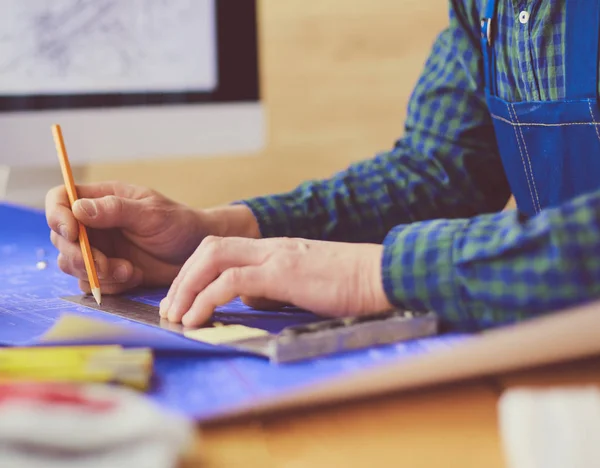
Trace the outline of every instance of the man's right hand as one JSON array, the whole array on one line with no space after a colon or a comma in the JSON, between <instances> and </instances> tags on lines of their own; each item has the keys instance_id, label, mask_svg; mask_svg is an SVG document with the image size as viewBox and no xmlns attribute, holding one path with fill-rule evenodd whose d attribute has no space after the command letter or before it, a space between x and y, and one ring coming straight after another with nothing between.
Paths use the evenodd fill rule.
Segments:
<instances>
[{"instance_id":1,"label":"man's right hand","mask_svg":"<svg viewBox=\"0 0 600 468\"><path fill-rule=\"evenodd\" d=\"M169 286L184 263L207 235L258 237L258 226L250 210L244 206L231 206L209 210L196 210L171 200L153 190L117 182L78 185L78 200L71 209L64 186L57 187L49 191L46 198L46 218L51 231L51 241L59 251L58 264L62 271L78 278L80 287L85 293L90 291L88 280L78 240L78 220L87 227L102 291L106 294L116 294L138 286Z\"/></svg>"}]
</instances>

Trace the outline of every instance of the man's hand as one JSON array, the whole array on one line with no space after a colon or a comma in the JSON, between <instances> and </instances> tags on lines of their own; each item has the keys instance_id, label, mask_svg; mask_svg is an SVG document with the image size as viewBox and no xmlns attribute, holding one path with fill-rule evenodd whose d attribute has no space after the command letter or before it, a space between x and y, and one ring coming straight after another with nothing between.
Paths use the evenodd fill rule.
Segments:
<instances>
[{"instance_id":1,"label":"man's hand","mask_svg":"<svg viewBox=\"0 0 600 468\"><path fill-rule=\"evenodd\" d=\"M199 326L208 320L217 306L225 304L238 296L264 299L278 303L291 304L325 316L353 316L377 313L391 309L382 285L381 268L382 246L370 244L353 244L285 238L263 239L207 237L184 265L174 281L160 308L161 316L189 327Z\"/></svg>"},{"instance_id":2,"label":"man's hand","mask_svg":"<svg viewBox=\"0 0 600 468\"><path fill-rule=\"evenodd\" d=\"M51 229L51 240L59 251L58 265L65 272L80 279L80 289L88 293L90 289L78 240L78 220L87 226L102 292L108 294L116 294L138 286L166 286L170 284L188 258L195 250L206 235L215 234L257 235L258 230L249 208L238 206L206 211L195 210L175 202L152 190L117 182L98 183L77 186L79 199L71 210L64 185L50 190L46 198L46 215L48 224Z\"/></svg>"}]
</instances>

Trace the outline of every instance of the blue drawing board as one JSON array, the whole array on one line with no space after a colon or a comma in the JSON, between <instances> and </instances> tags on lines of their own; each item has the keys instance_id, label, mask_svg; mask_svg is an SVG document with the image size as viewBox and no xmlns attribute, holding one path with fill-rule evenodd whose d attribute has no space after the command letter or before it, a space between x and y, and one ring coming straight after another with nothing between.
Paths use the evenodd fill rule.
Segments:
<instances>
[{"instance_id":1,"label":"blue drawing board","mask_svg":"<svg viewBox=\"0 0 600 468\"><path fill-rule=\"evenodd\" d=\"M55 262L57 253L49 239L49 232L43 212L0 203L0 345L7 346L31 344L50 327L63 312L86 315L132 327L141 327L155 334L156 363L155 368L156 384L149 394L158 403L200 421L207 421L239 406L251 404L254 399L280 395L288 391L394 360L403 359L441 347L449 347L466 339L468 335L448 334L290 364L275 365L260 357L244 355L226 348L195 342L168 332L63 301L60 297L80 293L75 279L60 272ZM293 309L278 311L256 311L236 300L216 310L239 316L239 323L275 332L290 325L315 321L321 319L308 312ZM167 290L134 291L127 297L157 306ZM42 270L35 266L43 254L49 266Z\"/></svg>"}]
</instances>

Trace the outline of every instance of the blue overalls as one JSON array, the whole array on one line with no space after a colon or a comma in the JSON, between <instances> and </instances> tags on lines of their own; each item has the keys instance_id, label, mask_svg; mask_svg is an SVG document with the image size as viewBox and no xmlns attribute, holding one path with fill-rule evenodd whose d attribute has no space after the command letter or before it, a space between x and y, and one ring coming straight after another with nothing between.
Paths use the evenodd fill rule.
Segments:
<instances>
[{"instance_id":1,"label":"blue overalls","mask_svg":"<svg viewBox=\"0 0 600 468\"><path fill-rule=\"evenodd\" d=\"M527 216L533 216L543 209L556 206L578 196L600 188L600 109L598 103L598 56L600 9L598 0L566 0L566 46L565 51L566 95L564 100L535 102L508 102L498 98L496 90L496 69L494 49L495 13L497 0L488 0L481 26L481 42L484 58L487 103L493 119L499 151L519 212Z\"/></svg>"}]
</instances>

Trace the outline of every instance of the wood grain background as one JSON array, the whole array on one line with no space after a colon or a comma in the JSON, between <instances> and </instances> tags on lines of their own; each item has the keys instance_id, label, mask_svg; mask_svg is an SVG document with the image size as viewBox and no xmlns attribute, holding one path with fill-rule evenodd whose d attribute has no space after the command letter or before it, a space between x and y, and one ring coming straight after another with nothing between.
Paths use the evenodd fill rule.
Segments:
<instances>
[{"instance_id":1,"label":"wood grain background","mask_svg":"<svg viewBox=\"0 0 600 468\"><path fill-rule=\"evenodd\" d=\"M198 207L210 206L249 196L291 189L304 179L328 176L356 160L372 157L376 152L390 148L402 132L408 99L436 36L448 23L447 0L322 0L315 2L300 0L260 0L259 5L260 68L262 93L266 107L268 131L266 148L257 154L156 160L143 163L91 165L85 168L85 181L119 179L156 188L171 197Z\"/></svg>"}]
</instances>

